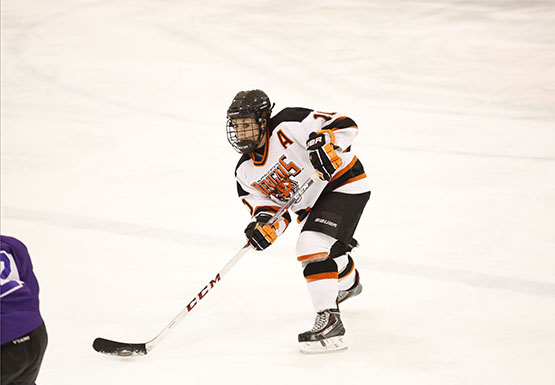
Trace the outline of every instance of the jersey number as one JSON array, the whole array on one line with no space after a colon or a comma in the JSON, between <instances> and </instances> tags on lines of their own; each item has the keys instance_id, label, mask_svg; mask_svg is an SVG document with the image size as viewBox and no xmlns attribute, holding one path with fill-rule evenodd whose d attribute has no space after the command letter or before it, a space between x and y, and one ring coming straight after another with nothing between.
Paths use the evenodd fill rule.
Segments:
<instances>
[{"instance_id":1,"label":"jersey number","mask_svg":"<svg viewBox=\"0 0 555 385\"><path fill-rule=\"evenodd\" d=\"M319 111L313 115L313 117L315 120L319 118L321 118L325 120L326 122L333 119L333 115L334 115L338 114L335 112L331 113L321 112Z\"/></svg>"},{"instance_id":2,"label":"jersey number","mask_svg":"<svg viewBox=\"0 0 555 385\"><path fill-rule=\"evenodd\" d=\"M0 299L15 291L23 287L23 283L20 279L19 273L14 259L12 255L4 251L0 251L0 262L1 266L0 281L1 290Z\"/></svg>"}]
</instances>

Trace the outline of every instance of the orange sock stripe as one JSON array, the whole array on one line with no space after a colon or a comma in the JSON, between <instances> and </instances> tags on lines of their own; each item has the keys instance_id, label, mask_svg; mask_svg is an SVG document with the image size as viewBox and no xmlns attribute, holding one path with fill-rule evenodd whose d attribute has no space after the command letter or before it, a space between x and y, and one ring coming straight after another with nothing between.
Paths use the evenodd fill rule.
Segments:
<instances>
[{"instance_id":1,"label":"orange sock stripe","mask_svg":"<svg viewBox=\"0 0 555 385\"><path fill-rule=\"evenodd\" d=\"M328 254L324 252L319 252L321 253L317 253L306 255L301 256L296 259L301 262L318 260L327 258L328 256Z\"/></svg>"},{"instance_id":2,"label":"orange sock stripe","mask_svg":"<svg viewBox=\"0 0 555 385\"><path fill-rule=\"evenodd\" d=\"M354 262L351 266L351 269L344 275L340 278L339 279L340 281L344 279L350 275L355 269ZM342 274L343 274L343 270L342 272L339 273Z\"/></svg>"},{"instance_id":3,"label":"orange sock stripe","mask_svg":"<svg viewBox=\"0 0 555 385\"><path fill-rule=\"evenodd\" d=\"M308 281L306 282L312 282L320 280L329 279L338 279L338 273L336 272L325 272L327 273L322 273L311 275L304 278Z\"/></svg>"}]
</instances>

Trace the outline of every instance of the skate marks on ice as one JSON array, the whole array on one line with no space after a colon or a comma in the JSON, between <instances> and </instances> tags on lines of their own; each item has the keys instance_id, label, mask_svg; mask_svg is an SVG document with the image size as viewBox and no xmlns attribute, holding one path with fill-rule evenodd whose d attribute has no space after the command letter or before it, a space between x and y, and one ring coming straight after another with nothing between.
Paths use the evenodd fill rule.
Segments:
<instances>
[{"instance_id":1,"label":"skate marks on ice","mask_svg":"<svg viewBox=\"0 0 555 385\"><path fill-rule=\"evenodd\" d=\"M194 235L187 231L180 231L173 228L166 228L150 226L135 223L106 219L88 217L69 214L44 211L4 207L3 210L3 216L8 219L28 221L35 223L42 223L77 230L88 230L115 235L148 238L186 245L197 245L203 247L205 246L205 241L202 236Z\"/></svg>"},{"instance_id":2,"label":"skate marks on ice","mask_svg":"<svg viewBox=\"0 0 555 385\"><path fill-rule=\"evenodd\" d=\"M555 298L555 283L536 281L497 275L461 269L447 268L429 265L407 263L383 259L371 258L368 266L372 271L399 274L439 281L462 284L477 288L495 289L511 291L536 296L551 298Z\"/></svg>"},{"instance_id":3,"label":"skate marks on ice","mask_svg":"<svg viewBox=\"0 0 555 385\"><path fill-rule=\"evenodd\" d=\"M444 268L430 265L414 264L383 259L371 258L368 266L374 271L381 271L430 279L449 282L456 282L475 287L508 290L536 296L555 298L555 283L535 281L478 272L469 270ZM10 208L6 207L3 212L4 218L42 223L69 228L98 231L115 235L144 237L182 244L204 246L204 241L197 236L193 236L189 233L167 228L161 228L133 223L123 222L42 211Z\"/></svg>"}]
</instances>

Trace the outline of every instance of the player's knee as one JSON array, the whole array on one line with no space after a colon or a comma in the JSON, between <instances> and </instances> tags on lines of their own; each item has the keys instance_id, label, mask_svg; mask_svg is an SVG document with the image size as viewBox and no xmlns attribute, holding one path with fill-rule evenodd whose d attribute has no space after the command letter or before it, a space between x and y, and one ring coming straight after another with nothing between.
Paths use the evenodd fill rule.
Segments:
<instances>
[{"instance_id":1,"label":"player's knee","mask_svg":"<svg viewBox=\"0 0 555 385\"><path fill-rule=\"evenodd\" d=\"M329 278L338 278L338 267L335 261L331 258L327 258L322 260L309 262L304 265L303 273L305 278L310 281Z\"/></svg>"},{"instance_id":2,"label":"player's knee","mask_svg":"<svg viewBox=\"0 0 555 385\"><path fill-rule=\"evenodd\" d=\"M303 231L299 236L296 247L296 251L297 259L304 264L306 262L321 260L328 257L331 247L337 240L323 233L312 231Z\"/></svg>"}]
</instances>

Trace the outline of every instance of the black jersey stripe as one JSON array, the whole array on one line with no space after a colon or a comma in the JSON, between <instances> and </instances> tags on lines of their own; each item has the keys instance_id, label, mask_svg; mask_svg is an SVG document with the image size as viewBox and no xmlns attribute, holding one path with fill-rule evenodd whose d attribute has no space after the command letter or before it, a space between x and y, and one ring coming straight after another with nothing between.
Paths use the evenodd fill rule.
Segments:
<instances>
[{"instance_id":1,"label":"black jersey stripe","mask_svg":"<svg viewBox=\"0 0 555 385\"><path fill-rule=\"evenodd\" d=\"M243 189L239 182L236 182L237 186L237 188L238 196L241 197L249 195L249 193Z\"/></svg>"},{"instance_id":2,"label":"black jersey stripe","mask_svg":"<svg viewBox=\"0 0 555 385\"><path fill-rule=\"evenodd\" d=\"M333 191L339 187L347 183L352 179L357 177L361 177L365 174L363 164L355 157L353 160L353 165L345 171L346 170L341 170L338 175L333 178L327 185L322 192L322 194L328 193Z\"/></svg>"},{"instance_id":3,"label":"black jersey stripe","mask_svg":"<svg viewBox=\"0 0 555 385\"><path fill-rule=\"evenodd\" d=\"M255 209L254 214L255 216L261 213L267 213L272 214L276 213L279 209L279 207L277 206L257 206Z\"/></svg>"},{"instance_id":4,"label":"black jersey stripe","mask_svg":"<svg viewBox=\"0 0 555 385\"><path fill-rule=\"evenodd\" d=\"M347 117L343 117L336 119L330 123L323 126L322 129L329 129L334 130L346 128L359 128L356 124L351 118Z\"/></svg>"},{"instance_id":5,"label":"black jersey stripe","mask_svg":"<svg viewBox=\"0 0 555 385\"><path fill-rule=\"evenodd\" d=\"M355 157L352 162L353 163L351 167L344 170L340 171L341 175L334 177L326 186L320 195L322 196L333 191L339 187L350 182L351 181L356 178L361 178L365 177L364 169L362 163ZM307 217L310 212L311 207L303 209L295 212L297 216L297 222L300 223Z\"/></svg>"},{"instance_id":6,"label":"black jersey stripe","mask_svg":"<svg viewBox=\"0 0 555 385\"><path fill-rule=\"evenodd\" d=\"M284 109L270 119L269 126L269 130L271 134L276 127L280 124L284 122L302 122L313 110L305 108L297 107L289 107Z\"/></svg>"},{"instance_id":7,"label":"black jersey stripe","mask_svg":"<svg viewBox=\"0 0 555 385\"><path fill-rule=\"evenodd\" d=\"M249 210L249 212L251 215L252 216L254 211L253 207L250 205L246 199L242 199L242 202L246 205Z\"/></svg>"}]
</instances>

